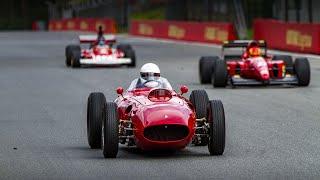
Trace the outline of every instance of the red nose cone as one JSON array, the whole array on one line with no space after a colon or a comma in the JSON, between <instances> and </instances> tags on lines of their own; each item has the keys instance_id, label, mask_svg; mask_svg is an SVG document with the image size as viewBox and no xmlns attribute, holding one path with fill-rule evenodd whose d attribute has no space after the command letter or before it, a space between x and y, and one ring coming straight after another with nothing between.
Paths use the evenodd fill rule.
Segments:
<instances>
[{"instance_id":1,"label":"red nose cone","mask_svg":"<svg viewBox=\"0 0 320 180\"><path fill-rule=\"evenodd\" d=\"M269 77L269 73L266 73L262 74L262 79L265 80L269 80L270 76Z\"/></svg>"}]
</instances>

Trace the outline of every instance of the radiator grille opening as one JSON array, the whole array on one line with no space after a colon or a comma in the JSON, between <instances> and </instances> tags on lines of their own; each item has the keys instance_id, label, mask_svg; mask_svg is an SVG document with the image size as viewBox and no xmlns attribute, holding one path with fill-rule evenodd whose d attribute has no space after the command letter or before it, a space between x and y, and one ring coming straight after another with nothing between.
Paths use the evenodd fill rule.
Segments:
<instances>
[{"instance_id":1,"label":"radiator grille opening","mask_svg":"<svg viewBox=\"0 0 320 180\"><path fill-rule=\"evenodd\" d=\"M179 125L162 125L160 126L153 126L149 127L144 130L144 134L145 138L146 138L153 141L174 141L181 140L187 137L189 132L188 128L187 126Z\"/></svg>"}]
</instances>

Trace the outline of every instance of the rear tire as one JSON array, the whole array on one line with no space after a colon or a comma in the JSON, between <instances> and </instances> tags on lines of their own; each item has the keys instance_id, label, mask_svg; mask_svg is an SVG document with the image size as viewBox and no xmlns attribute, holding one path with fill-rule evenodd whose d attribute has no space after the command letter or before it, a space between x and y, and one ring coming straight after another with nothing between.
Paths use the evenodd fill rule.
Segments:
<instances>
[{"instance_id":1,"label":"rear tire","mask_svg":"<svg viewBox=\"0 0 320 180\"><path fill-rule=\"evenodd\" d=\"M213 100L209 102L207 110L207 119L209 122L210 129L209 132L209 138L208 149L210 153L210 155L222 155L224 151L225 147L225 115L223 105L221 101L219 100Z\"/></svg>"},{"instance_id":2,"label":"rear tire","mask_svg":"<svg viewBox=\"0 0 320 180\"><path fill-rule=\"evenodd\" d=\"M199 71L200 83L202 84L206 84L210 83L211 79L211 75L214 70L215 61L216 61L220 58L216 56L210 57L212 56L204 56L206 57L201 57L199 61Z\"/></svg>"},{"instance_id":3,"label":"rear tire","mask_svg":"<svg viewBox=\"0 0 320 180\"><path fill-rule=\"evenodd\" d=\"M215 69L213 73L212 72L212 76L211 80L214 87L226 87L228 79L228 75L226 62L223 60L217 60L215 63Z\"/></svg>"},{"instance_id":4,"label":"rear tire","mask_svg":"<svg viewBox=\"0 0 320 180\"><path fill-rule=\"evenodd\" d=\"M308 86L310 82L310 66L309 62L307 58L296 58L294 65L294 69L298 80L298 85L301 86Z\"/></svg>"},{"instance_id":5,"label":"rear tire","mask_svg":"<svg viewBox=\"0 0 320 180\"><path fill-rule=\"evenodd\" d=\"M294 73L293 66L293 61L292 56L284 55L274 55L272 60L283 60L286 66L286 71L287 73L292 74Z\"/></svg>"},{"instance_id":6,"label":"rear tire","mask_svg":"<svg viewBox=\"0 0 320 180\"><path fill-rule=\"evenodd\" d=\"M132 45L126 44L121 44L117 46L117 50L118 49L124 53L126 55L123 57L127 58L130 58L131 59L131 63L127 65L129 66L127 67L135 67L136 65L136 57L135 52L131 46Z\"/></svg>"},{"instance_id":7,"label":"rear tire","mask_svg":"<svg viewBox=\"0 0 320 180\"><path fill-rule=\"evenodd\" d=\"M71 66L71 60L72 52L73 50L77 50L81 51L81 49L79 45L68 45L65 50L65 54L66 58L65 62L67 67Z\"/></svg>"},{"instance_id":8,"label":"rear tire","mask_svg":"<svg viewBox=\"0 0 320 180\"><path fill-rule=\"evenodd\" d=\"M79 46L79 48L73 47L75 48L71 48L71 52L70 63L71 67L75 68L80 67L80 66L81 50Z\"/></svg>"},{"instance_id":9,"label":"rear tire","mask_svg":"<svg viewBox=\"0 0 320 180\"><path fill-rule=\"evenodd\" d=\"M88 98L87 109L87 135L89 144L92 149L102 148L101 147L101 134L102 122L104 121L105 117L105 106L106 100L104 94L99 92L94 92L96 93L91 93Z\"/></svg>"},{"instance_id":10,"label":"rear tire","mask_svg":"<svg viewBox=\"0 0 320 180\"><path fill-rule=\"evenodd\" d=\"M102 138L102 147L104 158L114 158L117 156L119 143L119 123L117 111L117 107L116 103L112 102L107 102L106 105L106 117L104 120L102 127L103 131Z\"/></svg>"}]
</instances>

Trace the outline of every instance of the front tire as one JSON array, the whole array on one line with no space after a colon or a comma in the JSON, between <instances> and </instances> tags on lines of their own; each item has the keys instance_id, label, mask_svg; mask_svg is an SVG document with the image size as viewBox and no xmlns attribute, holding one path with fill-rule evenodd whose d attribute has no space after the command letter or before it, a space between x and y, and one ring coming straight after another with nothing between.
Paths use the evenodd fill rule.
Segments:
<instances>
[{"instance_id":1,"label":"front tire","mask_svg":"<svg viewBox=\"0 0 320 180\"><path fill-rule=\"evenodd\" d=\"M117 156L119 143L119 122L116 103L112 102L107 102L106 105L106 117L104 120L102 127L103 131L102 138L102 147L104 158L114 158Z\"/></svg>"},{"instance_id":2,"label":"front tire","mask_svg":"<svg viewBox=\"0 0 320 180\"><path fill-rule=\"evenodd\" d=\"M212 74L211 80L214 87L226 87L228 79L227 65L225 61L223 60L217 60L215 63L215 69L213 73Z\"/></svg>"},{"instance_id":3,"label":"front tire","mask_svg":"<svg viewBox=\"0 0 320 180\"><path fill-rule=\"evenodd\" d=\"M198 119L206 117L206 113L207 105L209 101L208 95L207 94L205 90L193 90L190 95L189 99L193 105L195 109L196 113L197 120Z\"/></svg>"},{"instance_id":4,"label":"front tire","mask_svg":"<svg viewBox=\"0 0 320 180\"><path fill-rule=\"evenodd\" d=\"M193 90L190 95L189 99L192 104L194 107L196 113L196 117L197 119L206 118L207 110L207 105L209 101L208 95L207 94L205 90ZM194 144L198 146L204 146L208 144L208 137L200 137L200 144L198 139ZM206 132L202 129L198 132L197 133L205 134ZM197 121L196 123L198 123Z\"/></svg>"},{"instance_id":5,"label":"front tire","mask_svg":"<svg viewBox=\"0 0 320 180\"><path fill-rule=\"evenodd\" d=\"M214 57L208 56L204 57L201 57L199 61L199 73L200 83L202 84L206 84L210 83L211 79L211 75L215 68L214 69L215 61L216 61L220 58L219 57L213 56Z\"/></svg>"},{"instance_id":6,"label":"front tire","mask_svg":"<svg viewBox=\"0 0 320 180\"><path fill-rule=\"evenodd\" d=\"M207 119L209 122L209 128L210 126L209 134L209 138L208 149L210 153L210 155L222 155L224 151L225 145L225 117L224 108L222 102L219 100L213 100L209 102L207 110Z\"/></svg>"},{"instance_id":7,"label":"front tire","mask_svg":"<svg viewBox=\"0 0 320 180\"><path fill-rule=\"evenodd\" d=\"M296 58L294 65L294 69L298 80L298 85L301 86L308 86L310 82L310 66L309 62L307 58Z\"/></svg>"},{"instance_id":8,"label":"front tire","mask_svg":"<svg viewBox=\"0 0 320 180\"><path fill-rule=\"evenodd\" d=\"M105 117L105 106L106 100L104 94L99 92L94 92L96 93L91 93L88 98L87 109L87 134L89 145L92 149L96 149L101 148L101 134L102 122L104 121Z\"/></svg>"}]
</instances>

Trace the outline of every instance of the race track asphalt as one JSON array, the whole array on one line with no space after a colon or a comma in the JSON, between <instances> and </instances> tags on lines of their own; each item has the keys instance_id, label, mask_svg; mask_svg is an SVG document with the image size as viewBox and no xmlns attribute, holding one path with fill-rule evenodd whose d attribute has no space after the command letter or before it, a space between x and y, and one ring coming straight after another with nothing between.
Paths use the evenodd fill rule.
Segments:
<instances>
[{"instance_id":1,"label":"race track asphalt","mask_svg":"<svg viewBox=\"0 0 320 180\"><path fill-rule=\"evenodd\" d=\"M200 85L198 78L198 60L200 56L219 54L220 50L215 47L201 46L190 44L169 43L146 39L121 36L118 41L131 43L137 54L137 68L94 68L74 69L66 68L64 62L64 47L75 39L79 33L64 33L0 32L0 179L165 179L213 179L217 178L232 179L320 179L320 58L310 58L312 77L310 86L305 88L284 86L268 87L246 87L215 89L210 85ZM226 116L226 148L223 156L209 156L207 147L197 147L191 146L174 154L147 154L121 145L117 159L104 159L101 151L89 149L86 136L86 101L89 93L93 91L103 91L110 102L116 98L115 88L119 86L128 87L131 80L139 75L139 67L146 62L154 62L160 66L162 75L167 78L176 89L181 85L187 85L190 90L205 89L211 99L221 99L224 104Z\"/></svg>"}]
</instances>

